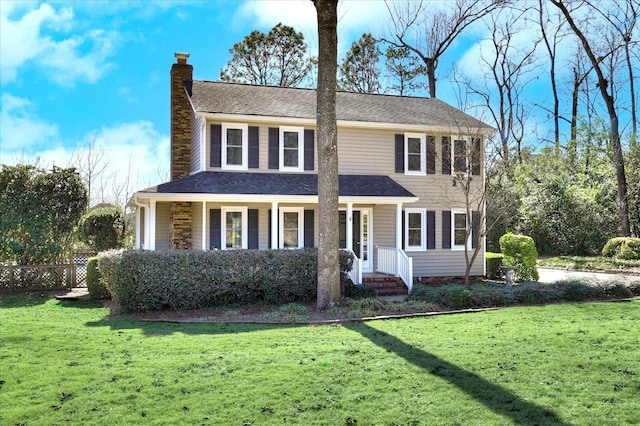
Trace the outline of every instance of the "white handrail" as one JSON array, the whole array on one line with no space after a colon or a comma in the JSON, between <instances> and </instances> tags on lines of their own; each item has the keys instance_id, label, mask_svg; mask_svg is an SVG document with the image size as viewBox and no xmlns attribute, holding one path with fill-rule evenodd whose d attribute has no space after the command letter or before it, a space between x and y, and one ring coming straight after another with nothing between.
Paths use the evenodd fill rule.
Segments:
<instances>
[{"instance_id":1,"label":"white handrail","mask_svg":"<svg viewBox=\"0 0 640 426\"><path fill-rule=\"evenodd\" d=\"M358 258L356 254L351 250L344 250L347 252L352 254L353 258L353 265L351 271L348 272L348 275L352 282L357 285L362 284L362 259Z\"/></svg>"},{"instance_id":2,"label":"white handrail","mask_svg":"<svg viewBox=\"0 0 640 426\"><path fill-rule=\"evenodd\" d=\"M405 283L411 292L413 281L413 259L406 254L403 250L392 247L377 247L378 253L377 272L388 274L400 277Z\"/></svg>"}]
</instances>

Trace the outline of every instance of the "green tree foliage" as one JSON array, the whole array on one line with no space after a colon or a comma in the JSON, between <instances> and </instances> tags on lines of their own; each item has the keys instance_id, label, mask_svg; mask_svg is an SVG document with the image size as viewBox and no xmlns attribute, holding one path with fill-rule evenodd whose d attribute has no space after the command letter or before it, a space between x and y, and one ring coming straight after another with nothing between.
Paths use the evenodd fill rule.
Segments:
<instances>
[{"instance_id":1,"label":"green tree foliage","mask_svg":"<svg viewBox=\"0 0 640 426\"><path fill-rule=\"evenodd\" d=\"M536 268L537 258L537 253L534 241L531 237L523 235L516 235L511 233L507 233L500 238L500 248L503 255L503 265L516 265L515 275L519 281L536 281L540 278Z\"/></svg>"},{"instance_id":2,"label":"green tree foliage","mask_svg":"<svg viewBox=\"0 0 640 426\"><path fill-rule=\"evenodd\" d=\"M114 206L110 207L100 207L92 210L83 216L78 227L79 234L81 241L97 251L102 251L121 247L124 233L124 220L121 208Z\"/></svg>"},{"instance_id":3,"label":"green tree foliage","mask_svg":"<svg viewBox=\"0 0 640 426\"><path fill-rule=\"evenodd\" d=\"M350 50L347 53L339 69L339 78L338 85L341 90L364 93L380 93L381 91L379 62L381 54L377 41L370 34L364 33L358 41L353 43Z\"/></svg>"},{"instance_id":4,"label":"green tree foliage","mask_svg":"<svg viewBox=\"0 0 640 426\"><path fill-rule=\"evenodd\" d=\"M411 95L425 87L425 83L418 79L426 73L426 67L420 63L420 59L413 55L408 47L403 46L398 48L390 47L385 51L385 65L389 75L391 83L387 89L402 96Z\"/></svg>"},{"instance_id":5,"label":"green tree foliage","mask_svg":"<svg viewBox=\"0 0 640 426\"><path fill-rule=\"evenodd\" d=\"M302 33L298 33L291 27L279 23L266 34L259 31L253 31L240 42L235 44L229 51L233 57L221 71L221 80L231 82L287 87L300 87L309 82L309 78L316 62L315 58L309 56L308 48Z\"/></svg>"},{"instance_id":6,"label":"green tree foliage","mask_svg":"<svg viewBox=\"0 0 640 426\"><path fill-rule=\"evenodd\" d=\"M60 261L72 247L75 228L87 205L87 192L74 168L63 168L55 167L49 172L29 165L3 166L0 171L0 261L30 264Z\"/></svg>"}]
</instances>

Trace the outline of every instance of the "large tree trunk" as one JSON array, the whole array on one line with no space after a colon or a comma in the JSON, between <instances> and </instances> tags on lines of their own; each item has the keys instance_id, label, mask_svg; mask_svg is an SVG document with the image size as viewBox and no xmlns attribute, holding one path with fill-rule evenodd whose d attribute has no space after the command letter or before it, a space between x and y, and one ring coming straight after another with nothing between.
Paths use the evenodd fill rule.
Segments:
<instances>
[{"instance_id":1,"label":"large tree trunk","mask_svg":"<svg viewBox=\"0 0 640 426\"><path fill-rule=\"evenodd\" d=\"M339 260L339 213L338 206L339 190L336 109L337 37L337 0L313 0L317 11L319 53L318 58L317 119L318 173L319 222L317 303L317 309L326 309L339 302L341 295Z\"/></svg>"}]
</instances>

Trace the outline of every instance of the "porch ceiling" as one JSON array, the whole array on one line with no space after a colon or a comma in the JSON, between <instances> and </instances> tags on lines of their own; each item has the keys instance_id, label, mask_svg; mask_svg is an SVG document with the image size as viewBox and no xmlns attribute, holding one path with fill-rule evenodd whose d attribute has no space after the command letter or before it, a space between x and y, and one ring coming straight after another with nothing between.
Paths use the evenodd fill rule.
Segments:
<instances>
[{"instance_id":1,"label":"porch ceiling","mask_svg":"<svg viewBox=\"0 0 640 426\"><path fill-rule=\"evenodd\" d=\"M145 199L209 199L218 198L240 200L271 201L294 199L298 201L317 202L317 174L225 172L206 171L144 189L135 194L136 198ZM388 176L376 175L339 175L339 194L342 202L374 202L378 203L415 202L417 197Z\"/></svg>"}]
</instances>

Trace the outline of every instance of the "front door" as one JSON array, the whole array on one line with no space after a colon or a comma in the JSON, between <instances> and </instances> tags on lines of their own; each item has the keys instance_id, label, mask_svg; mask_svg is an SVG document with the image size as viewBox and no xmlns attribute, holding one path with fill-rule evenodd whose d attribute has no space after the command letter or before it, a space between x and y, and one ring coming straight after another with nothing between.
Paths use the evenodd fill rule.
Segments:
<instances>
[{"instance_id":1,"label":"front door","mask_svg":"<svg viewBox=\"0 0 640 426\"><path fill-rule=\"evenodd\" d=\"M372 252L371 237L372 233L371 224L371 209L361 209L359 210L353 210L353 225L352 246L354 252L362 261L363 272L372 272ZM346 241L347 237L346 232L346 211L339 211L340 225L340 248L346 248Z\"/></svg>"}]
</instances>

